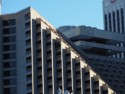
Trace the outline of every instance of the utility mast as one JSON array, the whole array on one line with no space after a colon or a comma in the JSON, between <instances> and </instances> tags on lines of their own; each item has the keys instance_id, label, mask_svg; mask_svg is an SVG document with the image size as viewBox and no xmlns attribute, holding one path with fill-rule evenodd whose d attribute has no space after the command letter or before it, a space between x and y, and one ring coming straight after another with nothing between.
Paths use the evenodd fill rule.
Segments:
<instances>
[{"instance_id":1,"label":"utility mast","mask_svg":"<svg viewBox=\"0 0 125 94\"><path fill-rule=\"evenodd\" d=\"M2 0L0 0L0 14L1 16L2 6Z\"/></svg>"}]
</instances>

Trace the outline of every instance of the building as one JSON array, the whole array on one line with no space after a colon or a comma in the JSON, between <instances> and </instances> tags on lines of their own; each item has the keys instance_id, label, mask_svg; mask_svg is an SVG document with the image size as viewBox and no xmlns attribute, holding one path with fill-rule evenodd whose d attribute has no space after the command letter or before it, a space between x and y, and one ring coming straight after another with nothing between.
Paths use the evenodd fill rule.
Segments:
<instances>
[{"instance_id":1,"label":"building","mask_svg":"<svg viewBox=\"0 0 125 94\"><path fill-rule=\"evenodd\" d=\"M62 92L66 91L71 92L74 94L118 94L115 89L91 64L91 63L85 53L84 53L67 38L61 33L56 30L53 26L37 13L34 9L30 8L28 8L23 10L16 13L3 15L0 15L0 94L57 94L58 89L59 87L62 91Z\"/></svg>"},{"instance_id":2,"label":"building","mask_svg":"<svg viewBox=\"0 0 125 94\"><path fill-rule=\"evenodd\" d=\"M107 80L109 84L113 86L117 92L117 94L125 94L125 78L124 80L125 74L125 60L122 56L122 58L115 57L113 56L114 54L125 53L125 48L123 47L119 47L115 44L122 43L120 42L125 43L125 36L122 34L108 31L100 30L95 28L83 26L78 26L78 27L65 31L60 31L73 42L74 42L74 44L85 53L87 57L89 61L89 62L97 71L99 73ZM60 29L63 30L65 29Z\"/></svg>"},{"instance_id":3,"label":"building","mask_svg":"<svg viewBox=\"0 0 125 94\"><path fill-rule=\"evenodd\" d=\"M125 34L125 0L103 0L103 8L104 22L104 28L106 31L110 31L120 33ZM125 55L124 53L120 53L118 54L114 54L114 57L120 57L118 58L124 57L125 59ZM117 46L125 47L125 44L124 43L121 43L117 44Z\"/></svg>"},{"instance_id":4,"label":"building","mask_svg":"<svg viewBox=\"0 0 125 94\"><path fill-rule=\"evenodd\" d=\"M114 32L123 33L124 35L125 31L125 7L124 9L125 5L125 0L103 0L103 7L104 21L104 28L106 31L110 31Z\"/></svg>"}]
</instances>

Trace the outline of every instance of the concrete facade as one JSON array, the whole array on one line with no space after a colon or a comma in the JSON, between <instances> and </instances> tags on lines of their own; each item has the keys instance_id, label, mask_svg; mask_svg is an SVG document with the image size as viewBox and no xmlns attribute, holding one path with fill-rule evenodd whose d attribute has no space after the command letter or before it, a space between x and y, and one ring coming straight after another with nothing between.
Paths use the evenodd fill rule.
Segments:
<instances>
[{"instance_id":1,"label":"concrete facade","mask_svg":"<svg viewBox=\"0 0 125 94\"><path fill-rule=\"evenodd\" d=\"M103 0L103 8L104 22L104 29L107 31L115 32L125 34L125 0ZM120 53L118 54L114 54L114 56L116 56L120 58L123 57L125 58L125 54L124 53ZM125 44L123 43L118 43L117 46L125 47Z\"/></svg>"},{"instance_id":2,"label":"concrete facade","mask_svg":"<svg viewBox=\"0 0 125 94\"><path fill-rule=\"evenodd\" d=\"M113 87L108 84L103 78L91 65L88 60L84 58L87 54L82 53L71 41L60 33L48 22L35 11L31 8L28 8L13 14L1 15L0 18L0 41L1 39L0 46L0 82L0 94L57 94L57 91L59 87L63 92L67 90L72 93L75 94L116 94L116 92Z\"/></svg>"},{"instance_id":3,"label":"concrete facade","mask_svg":"<svg viewBox=\"0 0 125 94\"><path fill-rule=\"evenodd\" d=\"M64 35L74 43L85 55L88 60L90 65L92 65L97 72L101 74L108 83L114 87L117 92L117 94L125 94L125 79L124 81L125 73L125 61L124 57L120 58L116 56L114 56L114 54L125 53L125 48L123 47L119 47L115 45L122 42L125 43L125 38L123 34L108 31L100 30L95 28L83 26L78 26L78 27L71 29L67 31L61 31ZM65 30L63 29L62 29L60 30Z\"/></svg>"}]
</instances>

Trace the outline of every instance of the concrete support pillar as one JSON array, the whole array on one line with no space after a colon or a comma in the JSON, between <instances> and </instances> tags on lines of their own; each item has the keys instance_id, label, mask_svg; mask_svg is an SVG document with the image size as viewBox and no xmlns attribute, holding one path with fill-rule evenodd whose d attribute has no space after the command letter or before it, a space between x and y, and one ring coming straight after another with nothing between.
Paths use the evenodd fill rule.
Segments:
<instances>
[{"instance_id":1,"label":"concrete support pillar","mask_svg":"<svg viewBox=\"0 0 125 94\"><path fill-rule=\"evenodd\" d=\"M57 92L57 82L56 84L57 80L57 78L56 74L57 76L56 69L56 58L55 47L55 43L54 39L51 39L51 44L52 58L52 80L53 90L53 94L56 94Z\"/></svg>"},{"instance_id":2,"label":"concrete support pillar","mask_svg":"<svg viewBox=\"0 0 125 94\"><path fill-rule=\"evenodd\" d=\"M65 59L66 61L65 54L65 49L62 49L61 47L61 54L62 66L62 90L63 92L66 91L66 87L67 89L66 84L66 68L65 70L66 66L66 62Z\"/></svg>"},{"instance_id":3,"label":"concrete support pillar","mask_svg":"<svg viewBox=\"0 0 125 94\"><path fill-rule=\"evenodd\" d=\"M102 86L99 86L99 94L103 94Z\"/></svg>"},{"instance_id":4,"label":"concrete support pillar","mask_svg":"<svg viewBox=\"0 0 125 94\"><path fill-rule=\"evenodd\" d=\"M90 77L90 94L94 94L94 78L92 77Z\"/></svg>"},{"instance_id":5,"label":"concrete support pillar","mask_svg":"<svg viewBox=\"0 0 125 94\"><path fill-rule=\"evenodd\" d=\"M37 92L37 73L36 75L37 71L37 67L36 63L37 65L36 58L36 32L34 32L36 29L35 25L36 27L36 21L34 20L32 20L32 25L31 38L32 36L31 40L31 44L32 48L31 48L32 62L32 94L36 94Z\"/></svg>"},{"instance_id":6,"label":"concrete support pillar","mask_svg":"<svg viewBox=\"0 0 125 94\"><path fill-rule=\"evenodd\" d=\"M42 45L41 43L42 51L42 75L43 89L43 94L47 94L47 75L46 62L46 32L42 30L41 33L42 37L41 35L42 40L41 41ZM44 49L44 50L43 51L43 49Z\"/></svg>"},{"instance_id":7,"label":"concrete support pillar","mask_svg":"<svg viewBox=\"0 0 125 94\"><path fill-rule=\"evenodd\" d=\"M71 72L72 84L72 91L73 89L72 94L76 94L76 81L75 68L75 64L76 62L74 58L73 60L71 56Z\"/></svg>"},{"instance_id":8,"label":"concrete support pillar","mask_svg":"<svg viewBox=\"0 0 125 94\"><path fill-rule=\"evenodd\" d=\"M82 68L80 69L81 75L81 94L85 94L85 74L84 76L85 73L84 68Z\"/></svg>"}]
</instances>

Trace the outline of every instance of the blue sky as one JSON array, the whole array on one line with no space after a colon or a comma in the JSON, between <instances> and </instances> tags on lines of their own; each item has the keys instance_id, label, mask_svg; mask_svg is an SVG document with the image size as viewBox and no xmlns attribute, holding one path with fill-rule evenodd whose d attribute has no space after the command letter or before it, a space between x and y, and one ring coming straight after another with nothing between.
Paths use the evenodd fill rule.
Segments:
<instances>
[{"instance_id":1,"label":"blue sky","mask_svg":"<svg viewBox=\"0 0 125 94\"><path fill-rule=\"evenodd\" d=\"M2 13L4 14L16 12L29 6L33 7L36 11L37 11L53 25L56 27L62 26L65 25L76 25L76 26L80 25L84 25L94 27L96 27L100 29L103 29L103 23L102 0L3 0L3 4Z\"/></svg>"}]
</instances>

